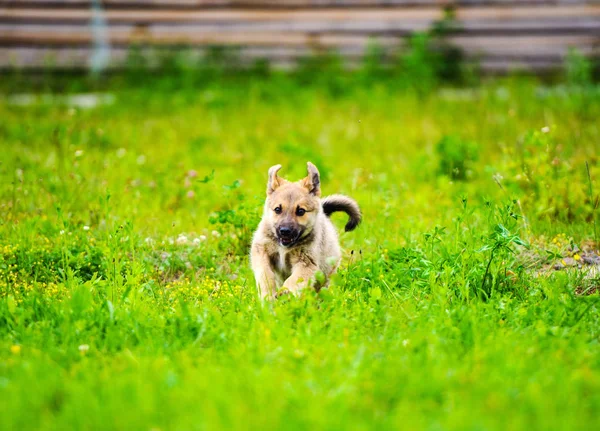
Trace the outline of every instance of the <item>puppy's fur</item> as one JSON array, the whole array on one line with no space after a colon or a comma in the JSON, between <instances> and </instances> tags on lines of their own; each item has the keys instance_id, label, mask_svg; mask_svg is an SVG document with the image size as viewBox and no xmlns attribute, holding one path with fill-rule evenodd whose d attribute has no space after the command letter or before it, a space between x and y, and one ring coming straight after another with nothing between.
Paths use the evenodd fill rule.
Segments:
<instances>
[{"instance_id":1,"label":"puppy's fur","mask_svg":"<svg viewBox=\"0 0 600 431\"><path fill-rule=\"evenodd\" d=\"M295 293L310 285L318 290L326 284L339 265L341 254L337 232L329 217L333 212L340 211L346 212L350 216L344 230L351 231L361 222L361 214L358 204L351 198L341 195L334 195L321 199L320 176L318 170L312 163L307 162L308 176L296 182L290 182L277 176L282 165L272 166L268 172L267 195L262 219L254 235L251 250L251 262L257 285L261 298L271 299L277 296L278 288L283 287L283 291ZM323 275L315 275L320 271Z\"/></svg>"}]
</instances>

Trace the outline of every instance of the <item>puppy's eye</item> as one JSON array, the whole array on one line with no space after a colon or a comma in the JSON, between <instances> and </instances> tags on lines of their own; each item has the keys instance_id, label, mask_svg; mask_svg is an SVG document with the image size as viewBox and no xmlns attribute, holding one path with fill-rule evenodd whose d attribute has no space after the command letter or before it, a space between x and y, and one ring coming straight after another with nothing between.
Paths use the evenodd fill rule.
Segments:
<instances>
[{"instance_id":1,"label":"puppy's eye","mask_svg":"<svg viewBox=\"0 0 600 431\"><path fill-rule=\"evenodd\" d=\"M303 216L305 214L306 210L302 208L298 207L300 208L297 208L296 213L297 216Z\"/></svg>"},{"instance_id":2,"label":"puppy's eye","mask_svg":"<svg viewBox=\"0 0 600 431\"><path fill-rule=\"evenodd\" d=\"M277 214L281 214L282 210L282 208L283 207L279 206L275 208L274 211Z\"/></svg>"}]
</instances>

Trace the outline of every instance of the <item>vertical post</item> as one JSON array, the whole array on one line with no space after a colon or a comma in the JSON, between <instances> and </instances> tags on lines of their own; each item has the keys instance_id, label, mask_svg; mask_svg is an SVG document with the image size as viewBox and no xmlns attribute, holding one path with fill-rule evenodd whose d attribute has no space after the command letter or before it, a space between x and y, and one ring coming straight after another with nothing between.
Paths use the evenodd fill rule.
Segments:
<instances>
[{"instance_id":1,"label":"vertical post","mask_svg":"<svg viewBox=\"0 0 600 431\"><path fill-rule=\"evenodd\" d=\"M93 76L97 76L105 70L110 60L110 43L108 33L108 29L104 12L101 4L101 0L92 0L91 32L93 37L92 52L88 63L90 72Z\"/></svg>"}]
</instances>

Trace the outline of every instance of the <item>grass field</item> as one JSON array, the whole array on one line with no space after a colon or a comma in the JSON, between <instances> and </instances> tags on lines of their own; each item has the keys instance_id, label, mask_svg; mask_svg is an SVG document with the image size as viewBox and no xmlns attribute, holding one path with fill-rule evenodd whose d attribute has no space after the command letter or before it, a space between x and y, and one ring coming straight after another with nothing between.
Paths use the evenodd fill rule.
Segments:
<instances>
[{"instance_id":1,"label":"grass field","mask_svg":"<svg viewBox=\"0 0 600 431\"><path fill-rule=\"evenodd\" d=\"M201 86L106 86L113 102L89 108L70 106L62 95L31 102L4 92L0 108L0 429L392 429L531 430L600 428L600 331L597 254L600 222L596 209L600 187L600 90L596 87L545 86L532 79L493 80L471 89L437 89L424 93L383 85L354 85L344 90L277 78L218 82ZM261 305L248 264L248 246L262 211L268 167L281 162L281 175L295 180L303 176L308 159L321 169L323 194L344 193L356 198L364 212L364 223L354 232L340 235L345 257L329 289ZM346 217L334 216L340 232Z\"/></svg>"}]
</instances>

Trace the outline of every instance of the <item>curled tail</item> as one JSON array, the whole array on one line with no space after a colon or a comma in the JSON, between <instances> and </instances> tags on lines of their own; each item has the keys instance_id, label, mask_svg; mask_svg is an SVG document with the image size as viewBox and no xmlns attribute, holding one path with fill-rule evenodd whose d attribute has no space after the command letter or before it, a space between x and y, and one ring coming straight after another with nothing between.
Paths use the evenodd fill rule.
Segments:
<instances>
[{"instance_id":1,"label":"curled tail","mask_svg":"<svg viewBox=\"0 0 600 431\"><path fill-rule=\"evenodd\" d=\"M360 209L355 200L343 195L336 194L323 198L321 202L325 215L329 217L334 212L342 211L349 215L349 219L345 227L345 232L351 231L357 227L360 222L362 217Z\"/></svg>"}]
</instances>

